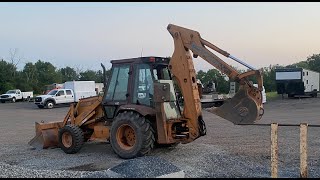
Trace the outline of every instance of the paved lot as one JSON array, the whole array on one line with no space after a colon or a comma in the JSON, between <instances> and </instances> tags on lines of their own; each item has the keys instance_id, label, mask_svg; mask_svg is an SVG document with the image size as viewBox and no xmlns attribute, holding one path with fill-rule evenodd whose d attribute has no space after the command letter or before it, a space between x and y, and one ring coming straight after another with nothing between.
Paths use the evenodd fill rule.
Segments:
<instances>
[{"instance_id":1,"label":"paved lot","mask_svg":"<svg viewBox=\"0 0 320 180\"><path fill-rule=\"evenodd\" d=\"M68 111L68 107L62 107L51 109L39 109L32 102L0 103L0 144L0 169L5 170L0 172L0 177L34 177L34 173L25 173L25 169L42 171L41 177L82 177L84 172L101 171L113 167L126 160L120 159L112 150L110 144L103 142L96 142L86 143L78 154L66 154L60 149L35 150L26 143L35 136L34 122L43 120L44 122L62 120ZM270 126L237 126L204 110L203 114L207 127L207 135L200 138L189 144L181 144L174 148L157 148L148 156L160 157L175 165L185 172L186 177L270 177ZM272 122L296 124L303 122L320 125L320 98L307 98L305 99L287 99L270 101L265 104L265 114L258 124L268 124ZM279 126L279 177L299 177L300 167L299 142L299 127L287 127ZM320 177L320 128L308 127L308 168L309 177ZM17 168L19 172L12 171Z\"/></svg>"}]
</instances>

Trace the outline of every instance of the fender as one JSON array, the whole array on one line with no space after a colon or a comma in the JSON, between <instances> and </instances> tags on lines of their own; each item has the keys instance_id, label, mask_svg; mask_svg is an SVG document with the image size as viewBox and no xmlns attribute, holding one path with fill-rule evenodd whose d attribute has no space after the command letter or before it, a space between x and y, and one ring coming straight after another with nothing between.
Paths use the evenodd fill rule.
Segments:
<instances>
[{"instance_id":1,"label":"fender","mask_svg":"<svg viewBox=\"0 0 320 180\"><path fill-rule=\"evenodd\" d=\"M56 102L54 98L47 98L46 100L45 98L44 104L48 103L46 102L50 100L54 102L55 105L56 103Z\"/></svg>"}]
</instances>

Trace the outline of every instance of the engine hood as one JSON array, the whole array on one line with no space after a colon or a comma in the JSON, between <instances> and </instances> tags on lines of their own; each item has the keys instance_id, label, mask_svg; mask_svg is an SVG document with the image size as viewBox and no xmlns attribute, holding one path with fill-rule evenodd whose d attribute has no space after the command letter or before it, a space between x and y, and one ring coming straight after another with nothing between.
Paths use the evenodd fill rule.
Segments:
<instances>
[{"instance_id":1,"label":"engine hood","mask_svg":"<svg viewBox=\"0 0 320 180\"><path fill-rule=\"evenodd\" d=\"M38 97L42 97L40 98L44 99L51 97L54 97L54 95L41 95L39 96L35 96Z\"/></svg>"},{"instance_id":2,"label":"engine hood","mask_svg":"<svg viewBox=\"0 0 320 180\"><path fill-rule=\"evenodd\" d=\"M1 96L7 95L8 96L12 96L16 94L13 93L11 94L1 94Z\"/></svg>"}]
</instances>

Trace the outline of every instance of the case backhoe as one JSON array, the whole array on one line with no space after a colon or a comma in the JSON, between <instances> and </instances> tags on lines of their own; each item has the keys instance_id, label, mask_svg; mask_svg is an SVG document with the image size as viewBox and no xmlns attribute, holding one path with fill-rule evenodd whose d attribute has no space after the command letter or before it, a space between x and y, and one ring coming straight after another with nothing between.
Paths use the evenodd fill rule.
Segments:
<instances>
[{"instance_id":1,"label":"case backhoe","mask_svg":"<svg viewBox=\"0 0 320 180\"><path fill-rule=\"evenodd\" d=\"M118 60L112 60L112 71L111 76L105 84L104 95L82 99L76 104L72 104L63 121L44 123L35 122L36 136L28 143L33 146L44 148L59 147L66 153L75 153L80 150L84 142L92 140L109 141L115 153L122 158L132 158L145 155L156 145L175 145L181 143L189 143L206 134L206 127L203 118L198 86L191 51L195 59L198 55L234 81L239 82L240 86L238 91L232 99L226 100L222 106L211 109L209 111L235 124L253 124L263 116L263 108L261 92L263 83L260 71L255 69L201 38L198 32L174 25L169 24L167 28L174 41L174 51L171 58L157 57L142 57ZM253 70L241 74L211 52L206 47L210 48L245 65ZM184 103L181 108L177 102L174 83L178 86L184 99ZM256 76L258 87L254 87L247 76ZM101 64L103 69L105 74L105 67Z\"/></svg>"}]
</instances>

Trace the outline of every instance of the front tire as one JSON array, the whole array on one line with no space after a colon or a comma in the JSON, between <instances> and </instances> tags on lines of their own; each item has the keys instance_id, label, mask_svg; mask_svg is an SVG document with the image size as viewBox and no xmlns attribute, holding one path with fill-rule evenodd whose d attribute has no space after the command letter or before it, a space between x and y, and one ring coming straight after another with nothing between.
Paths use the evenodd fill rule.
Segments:
<instances>
[{"instance_id":1,"label":"front tire","mask_svg":"<svg viewBox=\"0 0 320 180\"><path fill-rule=\"evenodd\" d=\"M125 111L118 114L114 120L111 127L110 136L110 143L114 151L118 156L122 158L127 159L144 156L152 150L154 146L155 139L152 127L150 123L146 118L135 112L129 111L131 112Z\"/></svg>"},{"instance_id":2,"label":"front tire","mask_svg":"<svg viewBox=\"0 0 320 180\"><path fill-rule=\"evenodd\" d=\"M12 99L12 103L15 103L16 102L16 98L14 96Z\"/></svg>"},{"instance_id":3,"label":"front tire","mask_svg":"<svg viewBox=\"0 0 320 180\"><path fill-rule=\"evenodd\" d=\"M84 136L83 132L78 126L72 125L71 124L65 126L59 130L59 146L65 153L69 154L73 154L78 152L81 148L84 142Z\"/></svg>"},{"instance_id":4,"label":"front tire","mask_svg":"<svg viewBox=\"0 0 320 180\"><path fill-rule=\"evenodd\" d=\"M47 109L52 109L54 106L54 102L50 100L48 101L47 101L45 106L46 106Z\"/></svg>"},{"instance_id":5,"label":"front tire","mask_svg":"<svg viewBox=\"0 0 320 180\"><path fill-rule=\"evenodd\" d=\"M38 105L38 108L43 109L45 107L42 105Z\"/></svg>"}]
</instances>

